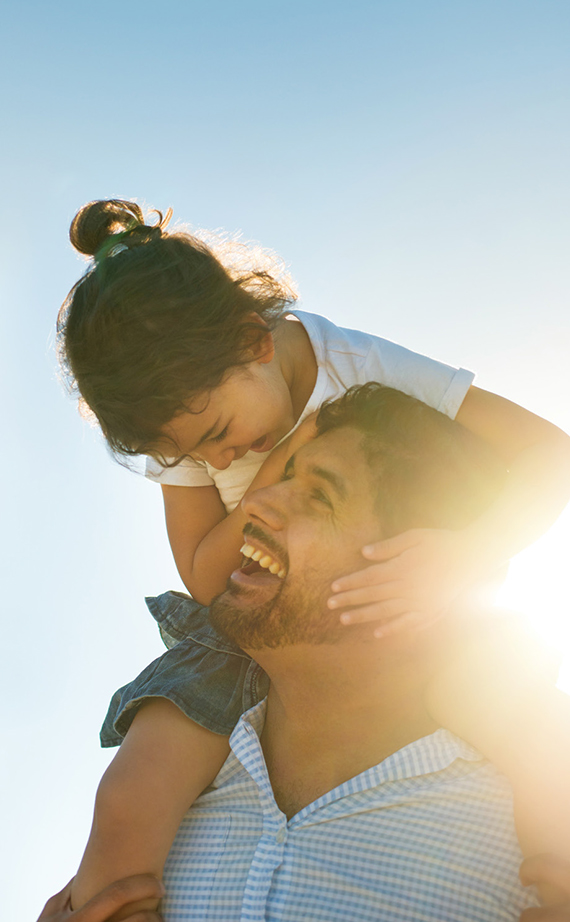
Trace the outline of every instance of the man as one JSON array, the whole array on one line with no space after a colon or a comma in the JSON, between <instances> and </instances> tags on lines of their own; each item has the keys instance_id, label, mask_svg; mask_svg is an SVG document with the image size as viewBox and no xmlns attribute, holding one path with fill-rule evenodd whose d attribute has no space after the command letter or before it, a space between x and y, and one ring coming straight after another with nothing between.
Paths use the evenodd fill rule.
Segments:
<instances>
[{"instance_id":1,"label":"man","mask_svg":"<svg viewBox=\"0 0 570 922\"><path fill-rule=\"evenodd\" d=\"M413 527L462 527L482 511L499 492L505 474L483 446L453 422L409 397L369 384L320 412L319 437L296 453L281 483L251 495L244 504L248 517L245 556L261 551L286 571L284 580L251 562L231 576L227 591L217 599L210 617L219 630L252 655L272 680L267 699L243 716L231 738L232 752L212 786L202 794L183 822L166 867L163 911L168 922L183 920L349 920L517 920L521 911L536 904L535 895L524 891L517 876L521 857L515 836L510 791L504 779L470 747L434 724L422 701L426 683L465 620L457 614L413 639L400 635L375 645L366 626L342 627L326 605L331 579L357 568L362 545Z\"/></svg>"},{"instance_id":2,"label":"man","mask_svg":"<svg viewBox=\"0 0 570 922\"><path fill-rule=\"evenodd\" d=\"M267 699L242 717L231 738L232 753L214 783L198 800L182 824L166 867L164 913L168 922L187 920L357 920L512 920L537 901L518 881L520 854L514 830L510 792L505 780L469 746L433 724L422 699L425 687L450 635L461 627L459 616L414 638L400 636L373 644L366 626L343 627L326 605L332 578L358 568L361 546L413 527L462 527L490 504L502 486L505 473L476 440L449 419L398 392L370 385L352 392L319 415L319 437L301 449L289 463L281 483L251 495L243 504L250 521L244 531L247 557L260 550L287 572L283 580L252 561L231 576L227 590L213 604L210 620L219 631L250 653L271 678Z\"/></svg>"},{"instance_id":3,"label":"man","mask_svg":"<svg viewBox=\"0 0 570 922\"><path fill-rule=\"evenodd\" d=\"M150 875L138 875L115 882L99 893L80 910L73 911L70 907L71 882L61 891L48 900L37 922L112 922L119 918L126 922L162 922L158 912L134 910L130 912L129 907L148 899L158 899L164 895L164 887L158 880ZM570 864L552 856L540 856L526 859L521 867L521 877L526 885L537 884L557 887L563 901L557 906L525 910L521 917L521 922L570 922Z\"/></svg>"}]
</instances>

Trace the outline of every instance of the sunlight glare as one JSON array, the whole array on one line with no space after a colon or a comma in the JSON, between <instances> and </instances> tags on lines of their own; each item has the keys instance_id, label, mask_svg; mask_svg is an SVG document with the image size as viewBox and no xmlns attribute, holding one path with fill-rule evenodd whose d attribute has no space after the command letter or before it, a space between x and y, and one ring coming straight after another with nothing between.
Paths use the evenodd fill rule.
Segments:
<instances>
[{"instance_id":1,"label":"sunlight glare","mask_svg":"<svg viewBox=\"0 0 570 922\"><path fill-rule=\"evenodd\" d=\"M565 658L557 687L570 694L570 589L567 572L570 546L570 511L566 511L548 533L512 561L507 579L497 598L499 604L513 610L519 611L526 616L539 635L549 644L560 650Z\"/></svg>"}]
</instances>

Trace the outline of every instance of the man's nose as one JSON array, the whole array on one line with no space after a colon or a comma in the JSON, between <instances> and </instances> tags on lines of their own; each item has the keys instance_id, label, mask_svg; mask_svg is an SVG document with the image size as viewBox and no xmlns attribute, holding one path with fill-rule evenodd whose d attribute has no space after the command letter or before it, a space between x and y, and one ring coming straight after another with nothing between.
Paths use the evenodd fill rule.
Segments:
<instances>
[{"instance_id":1,"label":"man's nose","mask_svg":"<svg viewBox=\"0 0 570 922\"><path fill-rule=\"evenodd\" d=\"M259 521L275 531L283 529L287 518L286 483L278 483L252 491L241 500L241 509L251 521Z\"/></svg>"}]
</instances>

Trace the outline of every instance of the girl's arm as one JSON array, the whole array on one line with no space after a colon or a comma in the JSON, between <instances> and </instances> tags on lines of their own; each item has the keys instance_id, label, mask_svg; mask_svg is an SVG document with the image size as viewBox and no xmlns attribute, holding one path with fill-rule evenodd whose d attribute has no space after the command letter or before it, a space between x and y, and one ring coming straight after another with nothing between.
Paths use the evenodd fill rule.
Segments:
<instances>
[{"instance_id":1,"label":"girl's arm","mask_svg":"<svg viewBox=\"0 0 570 922\"><path fill-rule=\"evenodd\" d=\"M164 894L164 888L161 882L151 875L137 875L114 882L99 893L80 911L71 910L70 897L73 880L69 882L63 889L47 901L37 922L114 922L118 917L121 910L123 919L130 919L134 922L141 922L141 917L137 910L132 911L130 907L140 905L141 901L149 899L156 904ZM162 922L157 913L147 912L143 922Z\"/></svg>"},{"instance_id":2,"label":"girl's arm","mask_svg":"<svg viewBox=\"0 0 570 922\"><path fill-rule=\"evenodd\" d=\"M195 799L216 776L229 752L228 740L201 727L188 718L171 702L163 697L146 703L137 714L117 754L101 780L96 798L92 830L80 867L72 885L71 902L74 909L78 909L109 884L126 876L149 873L161 878L165 860L181 820ZM159 901L150 899L137 904L139 909L155 909ZM130 903L127 914L132 914L135 908ZM126 916L113 916L114 922Z\"/></svg>"},{"instance_id":3,"label":"girl's arm","mask_svg":"<svg viewBox=\"0 0 570 922\"><path fill-rule=\"evenodd\" d=\"M228 516L216 486L193 487L186 486L162 485L167 531L172 552L180 576L189 593L201 604L208 605L214 596L224 589L227 578L240 563L241 532L246 521L239 506ZM213 535L219 538L215 554L204 555L202 544L208 549Z\"/></svg>"},{"instance_id":4,"label":"girl's arm","mask_svg":"<svg viewBox=\"0 0 570 922\"><path fill-rule=\"evenodd\" d=\"M486 574L497 569L511 557L542 535L555 520L570 498L570 437L550 423L499 396L471 387L457 415L457 421L487 442L504 460L509 470L506 488L494 504L469 527L458 531L416 529L363 549L365 558L378 563L334 581L329 607L340 611L352 606L362 606L343 615L343 623L376 620L384 621L377 631L384 634L424 624L446 608L456 597Z\"/></svg>"},{"instance_id":5,"label":"girl's arm","mask_svg":"<svg viewBox=\"0 0 570 922\"><path fill-rule=\"evenodd\" d=\"M480 573L487 573L492 566L504 563L539 537L552 525L570 499L570 437L554 425L507 400L475 387L471 387L457 415L457 421L488 443L503 459L509 470L507 486L502 495L492 507L466 530L466 546L470 554L476 554L480 562Z\"/></svg>"},{"instance_id":6,"label":"girl's arm","mask_svg":"<svg viewBox=\"0 0 570 922\"><path fill-rule=\"evenodd\" d=\"M428 709L434 720L468 741L507 776L513 788L516 827L522 852L526 857L551 852L570 862L570 697L555 688L557 666L533 636L528 636L515 623L483 630L453 654L431 682L426 695ZM541 887L542 897L553 904L560 895L556 888L545 886Z\"/></svg>"},{"instance_id":7,"label":"girl's arm","mask_svg":"<svg viewBox=\"0 0 570 922\"><path fill-rule=\"evenodd\" d=\"M214 597L225 589L228 577L241 563L240 547L244 544L242 531L247 521L240 504L228 515L215 486L189 487L162 485L168 536L178 571L189 592L200 604L208 605ZM262 465L246 493L277 482L290 455L314 434L314 417L307 418L289 438L274 449Z\"/></svg>"}]
</instances>

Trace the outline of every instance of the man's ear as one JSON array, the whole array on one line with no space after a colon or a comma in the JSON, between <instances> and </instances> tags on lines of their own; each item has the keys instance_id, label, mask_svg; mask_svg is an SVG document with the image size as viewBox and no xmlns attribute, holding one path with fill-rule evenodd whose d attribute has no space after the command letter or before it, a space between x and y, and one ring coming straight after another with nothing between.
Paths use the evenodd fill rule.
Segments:
<instances>
[{"instance_id":1,"label":"man's ear","mask_svg":"<svg viewBox=\"0 0 570 922\"><path fill-rule=\"evenodd\" d=\"M252 312L246 316L245 321L247 325L244 330L243 344L244 348L244 352L250 361L265 364L271 362L275 354L275 346L273 336L265 320L256 313Z\"/></svg>"}]
</instances>

